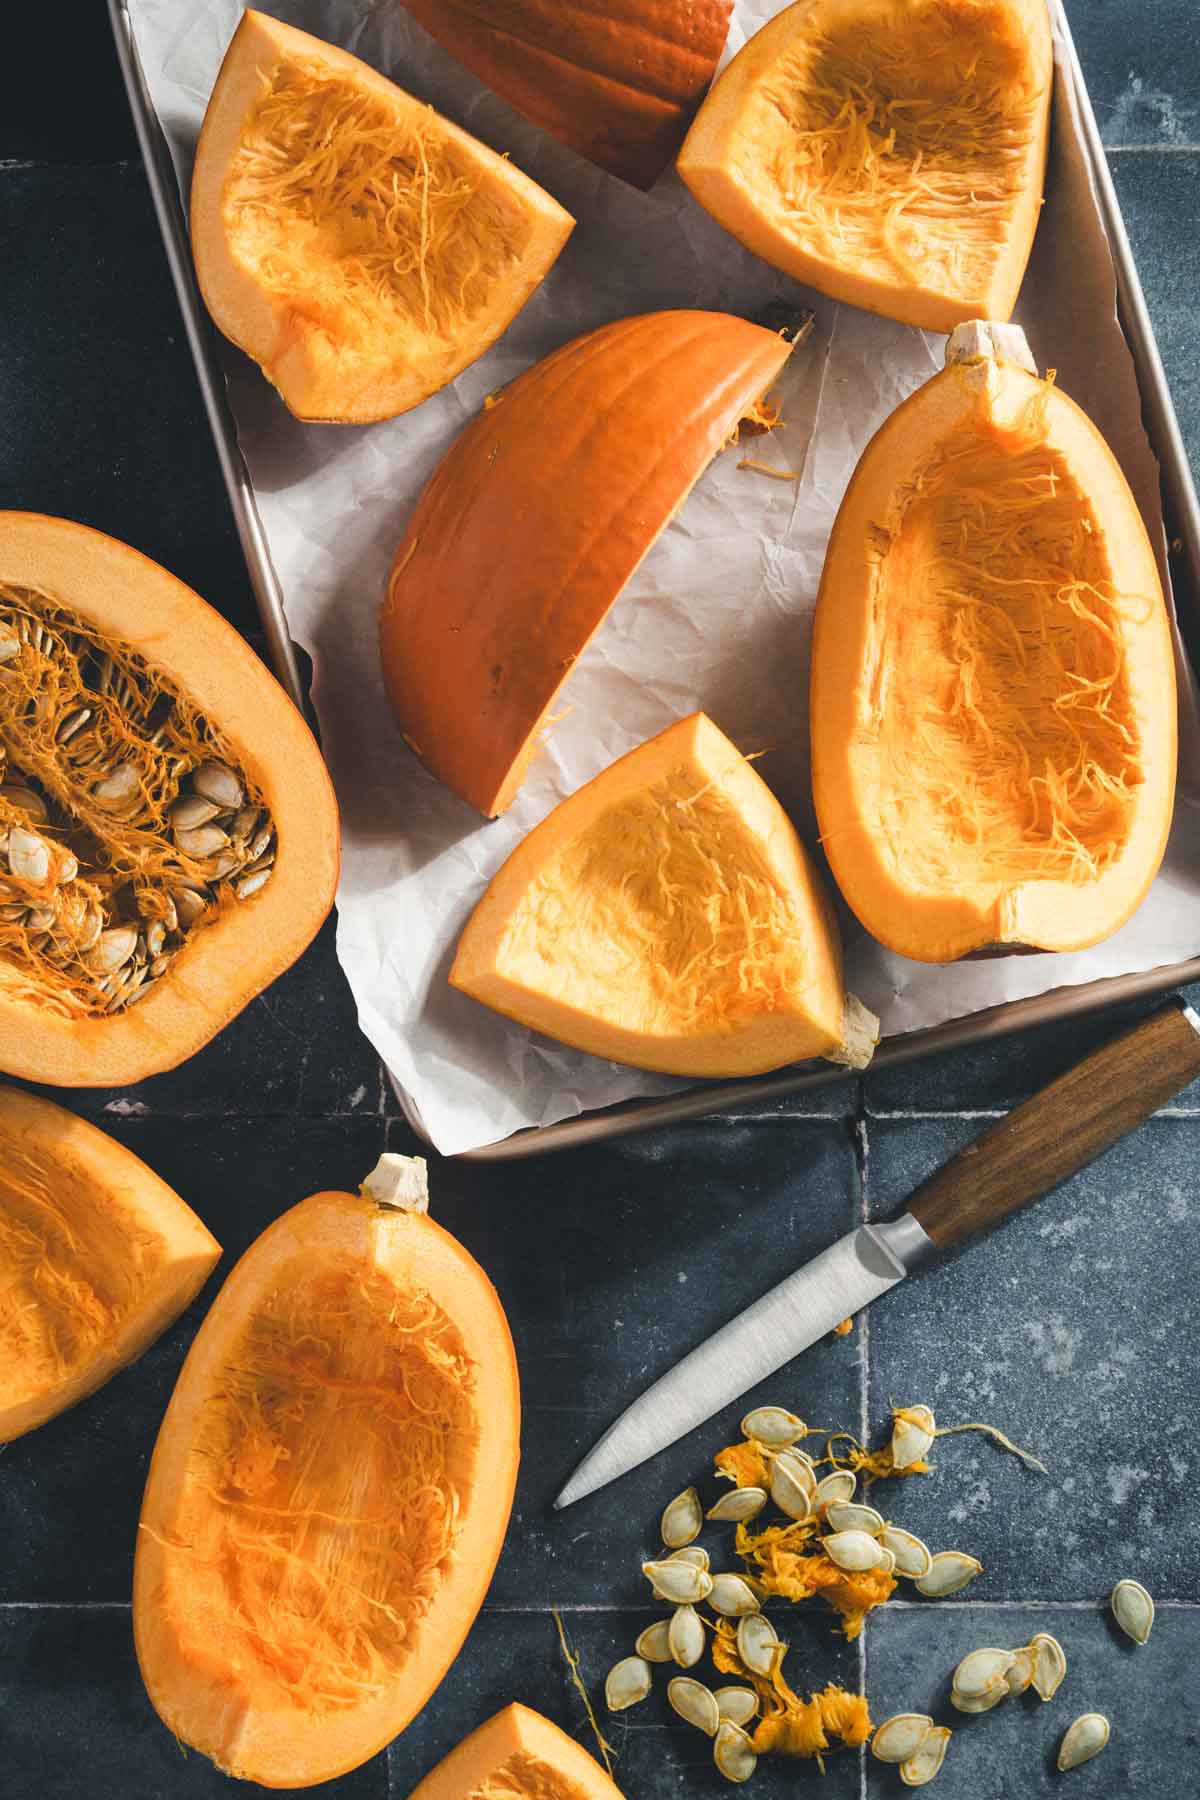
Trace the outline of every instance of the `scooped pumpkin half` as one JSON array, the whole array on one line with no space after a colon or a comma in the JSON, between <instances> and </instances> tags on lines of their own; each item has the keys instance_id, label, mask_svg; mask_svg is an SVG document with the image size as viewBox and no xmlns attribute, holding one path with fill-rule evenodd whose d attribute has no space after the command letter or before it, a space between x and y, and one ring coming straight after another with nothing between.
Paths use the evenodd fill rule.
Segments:
<instances>
[{"instance_id":1,"label":"scooped pumpkin half","mask_svg":"<svg viewBox=\"0 0 1200 1800\"><path fill-rule=\"evenodd\" d=\"M1171 635L1155 560L1133 497L1104 439L1076 404L1035 372L1019 331L976 324L960 328L950 340L947 367L894 411L864 451L835 521L819 591L810 669L813 790L824 848L843 894L866 928L885 945L919 961L948 962L989 947L1079 950L1114 933L1138 906L1158 869L1171 823L1176 765L1176 699Z\"/></svg>"},{"instance_id":2,"label":"scooped pumpkin half","mask_svg":"<svg viewBox=\"0 0 1200 1800\"><path fill-rule=\"evenodd\" d=\"M32 514L0 513L0 1068L29 1079L63 1085L124 1085L179 1064L208 1041L303 951L332 905L338 869L338 818L333 791L316 745L299 713L237 632L181 582L128 546L73 522Z\"/></svg>"},{"instance_id":3,"label":"scooped pumpkin half","mask_svg":"<svg viewBox=\"0 0 1200 1800\"><path fill-rule=\"evenodd\" d=\"M374 1756L423 1706L452 1662L481 1604L503 1541L514 1492L519 1442L519 1393L514 1353L503 1309L487 1277L459 1242L430 1219L423 1161L386 1155L358 1194L327 1192L308 1198L276 1220L236 1264L194 1341L162 1423L146 1486L134 1568L133 1623L139 1663L151 1701L172 1733L230 1774L271 1787L302 1787L333 1778Z\"/></svg>"},{"instance_id":4,"label":"scooped pumpkin half","mask_svg":"<svg viewBox=\"0 0 1200 1800\"><path fill-rule=\"evenodd\" d=\"M576 339L527 371L496 397L458 438L428 482L396 554L381 619L381 647L386 690L406 740L434 774L483 814L495 817L509 806L524 778L563 683L625 584L707 465L764 397L791 352L786 338L728 314L676 310L628 318Z\"/></svg>"},{"instance_id":5,"label":"scooped pumpkin half","mask_svg":"<svg viewBox=\"0 0 1200 1800\"><path fill-rule=\"evenodd\" d=\"M648 188L673 159L699 101L712 80L728 32L733 0L608 0L602 10L564 0L402 0L408 10L441 45L507 101L570 148L635 186Z\"/></svg>"},{"instance_id":6,"label":"scooped pumpkin half","mask_svg":"<svg viewBox=\"0 0 1200 1800\"><path fill-rule=\"evenodd\" d=\"M875 1019L843 992L839 931L821 882L787 816L751 764L703 713L693 714L627 754L555 808L522 842L494 877L460 939L450 976L452 984L503 1014L592 1054L650 1070L695 1077L747 1076L817 1056L865 1066L877 1036Z\"/></svg>"},{"instance_id":7,"label":"scooped pumpkin half","mask_svg":"<svg viewBox=\"0 0 1200 1800\"><path fill-rule=\"evenodd\" d=\"M307 420L362 424L406 412L457 376L503 332L546 275L574 225L573 217L514 165L346 52L280 21L247 10L230 44L209 104L198 144L191 194L191 239L200 289L217 326L260 365L294 415Z\"/></svg>"},{"instance_id":8,"label":"scooped pumpkin half","mask_svg":"<svg viewBox=\"0 0 1200 1800\"><path fill-rule=\"evenodd\" d=\"M1054 65L1046 0L797 0L758 31L716 81L693 123L676 165L699 202L735 237L774 266L835 299L920 327L946 332L972 317L1008 320L1019 290L1040 214Z\"/></svg>"},{"instance_id":9,"label":"scooped pumpkin half","mask_svg":"<svg viewBox=\"0 0 1200 1800\"><path fill-rule=\"evenodd\" d=\"M221 1247L181 1198L133 1154L101 1131L50 1102L16 1089L0 1087L0 1444L31 1430L91 1393L144 1353L193 1299L221 1254Z\"/></svg>"},{"instance_id":10,"label":"scooped pumpkin half","mask_svg":"<svg viewBox=\"0 0 1200 1800\"><path fill-rule=\"evenodd\" d=\"M623 1800L613 1781L579 1743L538 1712L514 1702L466 1737L417 1787L408 1800L519 1800Z\"/></svg>"}]
</instances>

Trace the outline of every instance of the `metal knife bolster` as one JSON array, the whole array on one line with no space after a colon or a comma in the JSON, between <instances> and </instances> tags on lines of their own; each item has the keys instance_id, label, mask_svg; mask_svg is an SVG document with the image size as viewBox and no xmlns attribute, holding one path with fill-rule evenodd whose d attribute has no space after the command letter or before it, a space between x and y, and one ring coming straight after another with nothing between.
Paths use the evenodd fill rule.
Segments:
<instances>
[{"instance_id":1,"label":"metal knife bolster","mask_svg":"<svg viewBox=\"0 0 1200 1800\"><path fill-rule=\"evenodd\" d=\"M906 1211L893 1219L860 1227L860 1237L871 1240L879 1249L884 1259L894 1265L897 1279L901 1279L934 1255L937 1248L933 1241L911 1212Z\"/></svg>"}]
</instances>

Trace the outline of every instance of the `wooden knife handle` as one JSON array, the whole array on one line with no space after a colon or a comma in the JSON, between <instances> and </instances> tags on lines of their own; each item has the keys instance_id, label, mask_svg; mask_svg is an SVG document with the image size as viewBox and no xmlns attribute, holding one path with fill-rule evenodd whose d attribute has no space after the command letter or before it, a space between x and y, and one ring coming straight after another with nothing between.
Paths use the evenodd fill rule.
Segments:
<instances>
[{"instance_id":1,"label":"wooden knife handle","mask_svg":"<svg viewBox=\"0 0 1200 1800\"><path fill-rule=\"evenodd\" d=\"M1009 1114L968 1145L918 1190L908 1208L938 1248L947 1248L994 1225L1085 1167L1200 1075L1200 1017L1177 1000L1096 1051Z\"/></svg>"}]
</instances>

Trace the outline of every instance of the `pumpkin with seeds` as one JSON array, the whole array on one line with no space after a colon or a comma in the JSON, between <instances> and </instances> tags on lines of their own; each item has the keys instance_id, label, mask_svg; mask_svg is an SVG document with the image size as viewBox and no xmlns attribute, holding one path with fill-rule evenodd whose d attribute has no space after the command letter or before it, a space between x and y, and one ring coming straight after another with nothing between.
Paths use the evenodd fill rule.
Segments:
<instances>
[{"instance_id":1,"label":"pumpkin with seeds","mask_svg":"<svg viewBox=\"0 0 1200 1800\"><path fill-rule=\"evenodd\" d=\"M338 864L337 806L319 753L300 715L235 630L184 585L130 547L78 524L37 514L0 513L0 1069L60 1085L122 1085L178 1064L202 1046L296 958L314 935L332 904Z\"/></svg>"}]
</instances>

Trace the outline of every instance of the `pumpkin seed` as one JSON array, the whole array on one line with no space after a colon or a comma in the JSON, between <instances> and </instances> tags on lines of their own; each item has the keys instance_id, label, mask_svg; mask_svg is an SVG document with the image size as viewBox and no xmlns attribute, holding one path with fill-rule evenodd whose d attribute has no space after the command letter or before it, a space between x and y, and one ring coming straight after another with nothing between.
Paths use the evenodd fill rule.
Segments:
<instances>
[{"instance_id":1,"label":"pumpkin seed","mask_svg":"<svg viewBox=\"0 0 1200 1800\"><path fill-rule=\"evenodd\" d=\"M759 1699L755 1690L739 1685L726 1685L715 1691L720 1717L745 1727L757 1714L759 1707Z\"/></svg>"},{"instance_id":2,"label":"pumpkin seed","mask_svg":"<svg viewBox=\"0 0 1200 1800\"><path fill-rule=\"evenodd\" d=\"M129 961L136 949L139 935L135 927L119 926L102 931L98 940L89 957L89 965L98 972L108 975L116 973Z\"/></svg>"},{"instance_id":3,"label":"pumpkin seed","mask_svg":"<svg viewBox=\"0 0 1200 1800\"><path fill-rule=\"evenodd\" d=\"M896 1560L894 1553L887 1547L879 1543L880 1559L877 1567L880 1572L891 1575L895 1572Z\"/></svg>"},{"instance_id":4,"label":"pumpkin seed","mask_svg":"<svg viewBox=\"0 0 1200 1800\"><path fill-rule=\"evenodd\" d=\"M68 712L57 727L55 734L56 742L60 745L66 745L92 718L92 709L88 707L79 707Z\"/></svg>"},{"instance_id":5,"label":"pumpkin seed","mask_svg":"<svg viewBox=\"0 0 1200 1800\"><path fill-rule=\"evenodd\" d=\"M980 1648L969 1653L961 1659L953 1674L953 1690L965 1696L974 1696L990 1691L999 1680L1008 1690L1007 1675L1013 1664L1015 1654L1008 1649Z\"/></svg>"},{"instance_id":6,"label":"pumpkin seed","mask_svg":"<svg viewBox=\"0 0 1200 1800\"><path fill-rule=\"evenodd\" d=\"M672 1552L664 1561L675 1561L691 1563L694 1567L707 1571L710 1567L710 1554L703 1546L691 1545Z\"/></svg>"},{"instance_id":7,"label":"pumpkin seed","mask_svg":"<svg viewBox=\"0 0 1200 1800\"><path fill-rule=\"evenodd\" d=\"M807 1425L796 1415L779 1407L763 1406L753 1410L742 1419L740 1429L745 1437L770 1448L784 1448L792 1445L807 1434Z\"/></svg>"},{"instance_id":8,"label":"pumpkin seed","mask_svg":"<svg viewBox=\"0 0 1200 1800\"><path fill-rule=\"evenodd\" d=\"M641 1631L635 1643L635 1651L638 1657L652 1663L665 1663L673 1660L673 1655L670 1645L670 1622L666 1620L658 1620Z\"/></svg>"},{"instance_id":9,"label":"pumpkin seed","mask_svg":"<svg viewBox=\"0 0 1200 1800\"><path fill-rule=\"evenodd\" d=\"M1011 1695L1019 1695L1027 1691L1033 1682L1036 1656L1033 1648L1027 1645L1012 1651L1013 1660L1007 1673L1006 1680Z\"/></svg>"},{"instance_id":10,"label":"pumpkin seed","mask_svg":"<svg viewBox=\"0 0 1200 1800\"><path fill-rule=\"evenodd\" d=\"M235 884L234 889L235 893L239 899L246 899L258 892L266 885L271 876L272 871L269 867L255 872Z\"/></svg>"},{"instance_id":11,"label":"pumpkin seed","mask_svg":"<svg viewBox=\"0 0 1200 1800\"><path fill-rule=\"evenodd\" d=\"M714 1741L714 1761L719 1773L732 1782L741 1783L751 1778L757 1765L757 1756L753 1750L749 1736L742 1727L728 1719L722 1719L719 1724Z\"/></svg>"},{"instance_id":12,"label":"pumpkin seed","mask_svg":"<svg viewBox=\"0 0 1200 1800\"><path fill-rule=\"evenodd\" d=\"M249 845L247 856L250 861L254 862L262 858L273 843L273 833L270 827L265 827L258 832Z\"/></svg>"},{"instance_id":13,"label":"pumpkin seed","mask_svg":"<svg viewBox=\"0 0 1200 1800\"><path fill-rule=\"evenodd\" d=\"M699 1535L703 1525L703 1514L698 1493L695 1487L689 1487L669 1502L661 1516L661 1534L664 1545L671 1549L677 1549L688 1545Z\"/></svg>"},{"instance_id":14,"label":"pumpkin seed","mask_svg":"<svg viewBox=\"0 0 1200 1800\"><path fill-rule=\"evenodd\" d=\"M216 855L228 846L227 834L218 826L207 824L194 829L173 828L174 843L184 854L197 859L201 859Z\"/></svg>"},{"instance_id":15,"label":"pumpkin seed","mask_svg":"<svg viewBox=\"0 0 1200 1800\"><path fill-rule=\"evenodd\" d=\"M935 1416L927 1406L919 1405L899 1410L895 1413L891 1443L892 1463L896 1470L906 1469L925 1458L932 1444L935 1430Z\"/></svg>"},{"instance_id":16,"label":"pumpkin seed","mask_svg":"<svg viewBox=\"0 0 1200 1800\"><path fill-rule=\"evenodd\" d=\"M674 1677L668 1684L667 1694L670 1705L685 1720L713 1737L717 1733L721 1720L716 1697L705 1684L692 1677Z\"/></svg>"},{"instance_id":17,"label":"pumpkin seed","mask_svg":"<svg viewBox=\"0 0 1200 1800\"><path fill-rule=\"evenodd\" d=\"M1043 1701L1049 1701L1053 1697L1065 1676L1067 1665L1064 1649L1057 1639L1046 1633L1037 1633L1030 1641L1029 1647L1034 1653L1034 1668L1032 1685Z\"/></svg>"},{"instance_id":18,"label":"pumpkin seed","mask_svg":"<svg viewBox=\"0 0 1200 1800\"><path fill-rule=\"evenodd\" d=\"M731 1573L719 1573L713 1577L712 1586L708 1599L713 1610L724 1616L739 1617L760 1611L759 1601L745 1580L739 1575Z\"/></svg>"},{"instance_id":19,"label":"pumpkin seed","mask_svg":"<svg viewBox=\"0 0 1200 1800\"><path fill-rule=\"evenodd\" d=\"M192 784L195 792L214 802L221 810L234 810L241 807L245 797L240 781L228 765L216 760L209 760L199 765L193 775Z\"/></svg>"},{"instance_id":20,"label":"pumpkin seed","mask_svg":"<svg viewBox=\"0 0 1200 1800\"><path fill-rule=\"evenodd\" d=\"M606 1703L610 1711L621 1711L644 1700L650 1692L652 1681L652 1673L649 1663L639 1656L634 1655L622 1659L613 1666L606 1679L605 1692Z\"/></svg>"},{"instance_id":21,"label":"pumpkin seed","mask_svg":"<svg viewBox=\"0 0 1200 1800\"><path fill-rule=\"evenodd\" d=\"M0 794L12 805L29 814L35 823L46 823L49 816L48 808L40 795L30 788L21 783L6 781L0 787Z\"/></svg>"},{"instance_id":22,"label":"pumpkin seed","mask_svg":"<svg viewBox=\"0 0 1200 1800\"><path fill-rule=\"evenodd\" d=\"M945 1597L961 1591L982 1569L982 1564L976 1559L958 1551L941 1551L932 1556L928 1571L916 1581L917 1590L929 1597Z\"/></svg>"},{"instance_id":23,"label":"pumpkin seed","mask_svg":"<svg viewBox=\"0 0 1200 1800\"><path fill-rule=\"evenodd\" d=\"M918 1713L898 1713L883 1721L877 1728L870 1744L871 1752L878 1760L898 1764L909 1760L917 1754L933 1727L932 1717Z\"/></svg>"},{"instance_id":24,"label":"pumpkin seed","mask_svg":"<svg viewBox=\"0 0 1200 1800\"><path fill-rule=\"evenodd\" d=\"M742 1663L753 1674L768 1677L772 1674L775 1665L783 1650L783 1646L777 1636L773 1625L761 1612L743 1616L739 1621L736 1636L738 1654Z\"/></svg>"},{"instance_id":25,"label":"pumpkin seed","mask_svg":"<svg viewBox=\"0 0 1200 1800\"><path fill-rule=\"evenodd\" d=\"M649 1561L642 1564L642 1571L659 1597L675 1605L691 1604L708 1597L712 1587L712 1577L708 1572L689 1561L669 1559L662 1561Z\"/></svg>"},{"instance_id":26,"label":"pumpkin seed","mask_svg":"<svg viewBox=\"0 0 1200 1800\"><path fill-rule=\"evenodd\" d=\"M863 1530L848 1530L834 1533L822 1539L822 1549L838 1567L851 1572L864 1572L878 1567L882 1558L882 1546L871 1536Z\"/></svg>"},{"instance_id":27,"label":"pumpkin seed","mask_svg":"<svg viewBox=\"0 0 1200 1800\"><path fill-rule=\"evenodd\" d=\"M693 1666L703 1658L706 1644L705 1631L702 1619L692 1606L682 1606L674 1612L668 1626L668 1644L670 1658L679 1666L686 1668Z\"/></svg>"},{"instance_id":28,"label":"pumpkin seed","mask_svg":"<svg viewBox=\"0 0 1200 1800\"><path fill-rule=\"evenodd\" d=\"M221 810L215 803L197 794L189 794L178 799L168 810L173 828L177 830L195 830L217 818Z\"/></svg>"},{"instance_id":29,"label":"pumpkin seed","mask_svg":"<svg viewBox=\"0 0 1200 1800\"><path fill-rule=\"evenodd\" d=\"M132 764L122 763L92 787L91 794L93 800L108 812L123 808L140 795L140 780Z\"/></svg>"},{"instance_id":30,"label":"pumpkin seed","mask_svg":"<svg viewBox=\"0 0 1200 1800\"><path fill-rule=\"evenodd\" d=\"M10 662L21 650L21 639L7 636L0 640L0 664Z\"/></svg>"},{"instance_id":31,"label":"pumpkin seed","mask_svg":"<svg viewBox=\"0 0 1200 1800\"><path fill-rule=\"evenodd\" d=\"M723 1495L705 1515L710 1521L735 1522L744 1522L756 1516L767 1505L768 1493L760 1487L750 1486L731 1490Z\"/></svg>"},{"instance_id":32,"label":"pumpkin seed","mask_svg":"<svg viewBox=\"0 0 1200 1800\"><path fill-rule=\"evenodd\" d=\"M855 1503L833 1502L826 1509L826 1521L833 1531L862 1530L874 1537L880 1537L885 1527L885 1520L873 1507Z\"/></svg>"},{"instance_id":33,"label":"pumpkin seed","mask_svg":"<svg viewBox=\"0 0 1200 1800\"><path fill-rule=\"evenodd\" d=\"M1085 1713L1076 1718L1067 1729L1058 1752L1057 1766L1060 1771L1065 1772L1080 1766L1100 1753L1109 1741L1110 1724L1105 1716L1097 1713Z\"/></svg>"},{"instance_id":34,"label":"pumpkin seed","mask_svg":"<svg viewBox=\"0 0 1200 1800\"><path fill-rule=\"evenodd\" d=\"M932 1554L922 1540L912 1533L887 1523L879 1536L880 1543L891 1551L895 1559L895 1572L912 1579L918 1579L928 1573L932 1563Z\"/></svg>"},{"instance_id":35,"label":"pumpkin seed","mask_svg":"<svg viewBox=\"0 0 1200 1800\"><path fill-rule=\"evenodd\" d=\"M1148 1640L1153 1626L1155 1613L1154 1601L1148 1591L1138 1582L1127 1578L1117 1582L1112 1591L1110 1603L1113 1614L1123 1632L1139 1645L1144 1645Z\"/></svg>"},{"instance_id":36,"label":"pumpkin seed","mask_svg":"<svg viewBox=\"0 0 1200 1800\"><path fill-rule=\"evenodd\" d=\"M1010 1692L1006 1679L1001 1679L982 1693L972 1695L962 1694L953 1688L950 1696L951 1702L959 1711L968 1714L980 1714L990 1710L1009 1697Z\"/></svg>"},{"instance_id":37,"label":"pumpkin seed","mask_svg":"<svg viewBox=\"0 0 1200 1800\"><path fill-rule=\"evenodd\" d=\"M911 1787L924 1785L933 1780L941 1769L952 1733L948 1727L933 1727L914 1756L901 1764L899 1771L901 1782Z\"/></svg>"},{"instance_id":38,"label":"pumpkin seed","mask_svg":"<svg viewBox=\"0 0 1200 1800\"><path fill-rule=\"evenodd\" d=\"M208 909L208 902L204 894L188 887L179 887L173 890L173 899L179 922L184 930L190 929Z\"/></svg>"},{"instance_id":39,"label":"pumpkin seed","mask_svg":"<svg viewBox=\"0 0 1200 1800\"><path fill-rule=\"evenodd\" d=\"M775 1505L791 1519L801 1521L811 1516L816 1488L816 1481L811 1468L791 1451L784 1451L775 1457L771 1465L770 1496Z\"/></svg>"},{"instance_id":40,"label":"pumpkin seed","mask_svg":"<svg viewBox=\"0 0 1200 1800\"><path fill-rule=\"evenodd\" d=\"M259 823L259 809L253 806L248 806L240 809L235 816L229 829L231 838L239 842L245 842L249 840Z\"/></svg>"},{"instance_id":41,"label":"pumpkin seed","mask_svg":"<svg viewBox=\"0 0 1200 1800\"><path fill-rule=\"evenodd\" d=\"M814 1497L816 1505L825 1506L838 1502L851 1502L856 1489L856 1477L850 1470L835 1470L818 1482Z\"/></svg>"},{"instance_id":42,"label":"pumpkin seed","mask_svg":"<svg viewBox=\"0 0 1200 1800\"><path fill-rule=\"evenodd\" d=\"M8 835L7 854L10 871L18 879L36 886L44 884L49 874L50 866L50 847L41 837L18 826L13 826Z\"/></svg>"}]
</instances>

